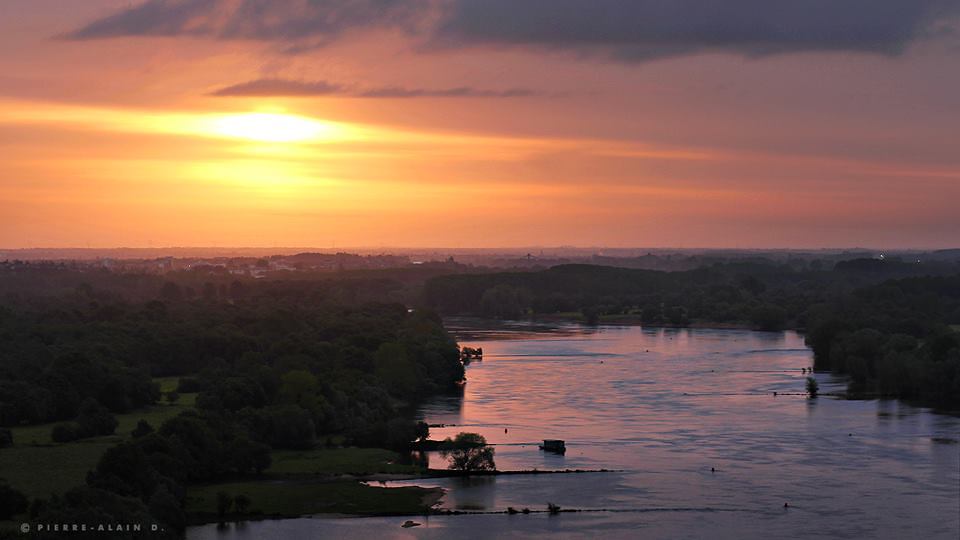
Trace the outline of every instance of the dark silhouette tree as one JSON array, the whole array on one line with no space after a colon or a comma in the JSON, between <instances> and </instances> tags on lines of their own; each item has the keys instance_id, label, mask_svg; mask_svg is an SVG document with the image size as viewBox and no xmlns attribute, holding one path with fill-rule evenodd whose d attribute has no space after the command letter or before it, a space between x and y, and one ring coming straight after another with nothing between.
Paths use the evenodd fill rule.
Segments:
<instances>
[{"instance_id":1,"label":"dark silhouette tree","mask_svg":"<svg viewBox=\"0 0 960 540\"><path fill-rule=\"evenodd\" d=\"M138 422L134 430L132 430L131 435L135 438L139 438L147 435L154 432L154 429L146 420L142 419L138 421Z\"/></svg>"},{"instance_id":2,"label":"dark silhouette tree","mask_svg":"<svg viewBox=\"0 0 960 540\"><path fill-rule=\"evenodd\" d=\"M234 497L234 505L238 513L245 514L250 506L251 502L250 498L246 495L241 493Z\"/></svg>"},{"instance_id":3,"label":"dark silhouette tree","mask_svg":"<svg viewBox=\"0 0 960 540\"><path fill-rule=\"evenodd\" d=\"M224 492L218 492L216 497L217 513L219 519L222 523L226 516L230 511L234 503L234 498Z\"/></svg>"},{"instance_id":4,"label":"dark silhouette tree","mask_svg":"<svg viewBox=\"0 0 960 540\"><path fill-rule=\"evenodd\" d=\"M479 471L495 471L494 449L487 445L485 438L481 435L474 433L460 432L454 439L447 438L441 446L441 453L443 457L449 460L449 469L466 472Z\"/></svg>"},{"instance_id":5,"label":"dark silhouette tree","mask_svg":"<svg viewBox=\"0 0 960 540\"><path fill-rule=\"evenodd\" d=\"M24 494L11 487L4 481L0 479L0 520L4 520L9 519L15 515L26 512L28 508L28 501Z\"/></svg>"}]
</instances>

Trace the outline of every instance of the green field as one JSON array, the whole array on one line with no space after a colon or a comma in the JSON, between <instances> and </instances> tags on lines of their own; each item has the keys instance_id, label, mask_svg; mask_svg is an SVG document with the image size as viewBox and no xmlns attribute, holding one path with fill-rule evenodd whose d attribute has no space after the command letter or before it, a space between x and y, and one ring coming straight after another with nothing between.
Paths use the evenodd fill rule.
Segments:
<instances>
[{"instance_id":1,"label":"green field","mask_svg":"<svg viewBox=\"0 0 960 540\"><path fill-rule=\"evenodd\" d=\"M46 498L53 494L60 494L71 488L85 484L87 472L95 467L101 456L105 451L116 444L118 438L104 437L83 441L78 441L67 444L38 447L18 445L11 448L0 450L0 475L13 487L21 491L29 498Z\"/></svg>"},{"instance_id":2,"label":"green field","mask_svg":"<svg viewBox=\"0 0 960 540\"><path fill-rule=\"evenodd\" d=\"M426 512L440 494L439 490L417 487L385 488L368 486L354 481L304 481L258 482L254 481L189 487L187 497L187 510L196 521L209 521L217 516L217 494L222 491L233 497L243 493L251 502L246 516L296 516L320 513L327 513L396 515L421 514Z\"/></svg>"},{"instance_id":3,"label":"green field","mask_svg":"<svg viewBox=\"0 0 960 540\"><path fill-rule=\"evenodd\" d=\"M14 438L14 446L0 451L0 477L6 479L10 485L21 491L30 498L45 498L85 483L87 472L95 467L101 456L107 449L128 438L139 420L144 419L157 429L165 420L193 407L197 394L181 394L176 403L171 404L164 401L145 409L115 416L119 422L115 435L92 438L62 444L54 443L51 438L53 423L10 428ZM162 387L171 385L170 378L158 379ZM176 384L175 377L172 384Z\"/></svg>"},{"instance_id":4,"label":"green field","mask_svg":"<svg viewBox=\"0 0 960 540\"><path fill-rule=\"evenodd\" d=\"M419 474L425 471L416 465L396 463L400 455L389 450L370 448L326 448L306 451L273 451L271 466L261 480L188 487L187 509L196 521L208 521L216 517L217 492L225 492L233 496L243 493L252 501L247 515L277 515L290 516L317 513L373 514L416 514L425 512L440 495L437 490L414 487L394 488L371 487L354 480L341 479L338 475ZM62 444L54 443L51 438L53 423L12 428L15 446L0 451L0 476L31 499L48 497L84 484L89 470L93 469L105 451L128 438L139 420L146 420L156 429L165 421L194 406L197 394L181 394L175 403L167 403L165 399L149 408L116 416L118 425L115 435L87 439ZM177 387L177 378L156 379L165 395Z\"/></svg>"},{"instance_id":5,"label":"green field","mask_svg":"<svg viewBox=\"0 0 960 540\"><path fill-rule=\"evenodd\" d=\"M272 466L266 471L270 474L281 475L340 474L367 475L379 473L400 474L415 474L423 472L423 469L414 465L394 463L399 456L394 452L385 449L365 448L336 448L305 451L273 451L272 456Z\"/></svg>"},{"instance_id":6,"label":"green field","mask_svg":"<svg viewBox=\"0 0 960 540\"><path fill-rule=\"evenodd\" d=\"M440 497L441 491L417 487L387 488L368 486L355 480L344 479L339 475L408 474L422 473L423 469L414 466L393 463L399 456L394 452L384 449L362 448L334 448L303 451L273 451L272 464L261 480L188 487L187 510L196 522L210 521L216 517L217 494L222 491L233 497L242 493L250 499L251 504L245 515L250 517L263 516L294 516L321 513L409 515L424 513Z\"/></svg>"},{"instance_id":7,"label":"green field","mask_svg":"<svg viewBox=\"0 0 960 540\"><path fill-rule=\"evenodd\" d=\"M116 441L130 436L130 432L135 428L138 421L142 419L151 424L154 428L158 428L164 421L175 416L180 413L193 407L197 394L181 394L176 403L170 404L162 401L153 406L128 413L117 415L118 425L115 436L100 437L87 440L104 440L108 439ZM11 428L16 446L33 445L52 445L51 432L53 427L57 423L49 423Z\"/></svg>"}]
</instances>

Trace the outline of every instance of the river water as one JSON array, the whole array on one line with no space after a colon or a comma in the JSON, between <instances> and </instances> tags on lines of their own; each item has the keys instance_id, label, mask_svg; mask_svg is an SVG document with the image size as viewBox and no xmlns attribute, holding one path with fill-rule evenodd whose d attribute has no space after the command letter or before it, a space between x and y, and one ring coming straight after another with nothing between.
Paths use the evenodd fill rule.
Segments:
<instances>
[{"instance_id":1,"label":"river water","mask_svg":"<svg viewBox=\"0 0 960 540\"><path fill-rule=\"evenodd\" d=\"M562 326L548 329L519 326L477 331L462 321L452 321L461 344L484 347L484 360L470 364L463 395L438 398L423 406L419 414L429 423L448 425L430 430L434 439L466 431L481 433L494 445L496 465L499 470L609 469L605 472L503 476L474 479L441 479L390 483L442 487L447 490L441 508L474 512L504 511L508 506L543 511L548 502L583 511L552 516L539 512L526 515L482 514L417 518L420 527L401 529L403 518L311 518L256 522L219 531L214 525L189 529L189 539L382 538L636 538L960 538L960 419L893 401L851 401L828 395L843 392L844 382L827 374L816 374L822 396L811 400L804 395L805 370L813 359L799 334L724 330ZM539 451L538 443L546 438L565 439L568 451L562 456ZM430 466L443 467L442 456L433 455Z\"/></svg>"}]
</instances>

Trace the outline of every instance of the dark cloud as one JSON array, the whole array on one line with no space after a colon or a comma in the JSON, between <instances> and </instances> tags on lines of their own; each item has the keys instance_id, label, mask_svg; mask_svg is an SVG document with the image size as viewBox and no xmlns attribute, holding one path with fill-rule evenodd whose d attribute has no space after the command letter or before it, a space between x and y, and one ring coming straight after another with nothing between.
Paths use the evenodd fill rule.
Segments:
<instances>
[{"instance_id":1,"label":"dark cloud","mask_svg":"<svg viewBox=\"0 0 960 540\"><path fill-rule=\"evenodd\" d=\"M203 0L148 0L144 4L124 10L93 22L66 35L68 39L80 40L127 36L167 36L190 35L209 35L215 31L216 14L219 6L217 2L210 2Z\"/></svg>"},{"instance_id":2,"label":"dark cloud","mask_svg":"<svg viewBox=\"0 0 960 540\"><path fill-rule=\"evenodd\" d=\"M242 39L279 42L298 48L311 45L321 45L334 40L348 30L373 27L392 27L413 31L421 15L427 12L428 0L148 0L142 4L93 22L64 36L76 40L134 36L168 36L187 35L202 36L220 39Z\"/></svg>"},{"instance_id":3,"label":"dark cloud","mask_svg":"<svg viewBox=\"0 0 960 540\"><path fill-rule=\"evenodd\" d=\"M432 40L444 46L482 45L521 46L603 52L623 60L639 60L704 52L725 51L749 56L806 51L859 51L886 54L897 54L913 41L933 31L941 20L958 15L958 2L953 0L578 0L459 0L451 3Z\"/></svg>"},{"instance_id":4,"label":"dark cloud","mask_svg":"<svg viewBox=\"0 0 960 540\"><path fill-rule=\"evenodd\" d=\"M348 91L344 86L323 81L315 81L311 82L272 78L258 79L225 87L210 93L215 96L237 97L276 96L318 96L342 94Z\"/></svg>"},{"instance_id":5,"label":"dark cloud","mask_svg":"<svg viewBox=\"0 0 960 540\"><path fill-rule=\"evenodd\" d=\"M654 58L710 52L726 52L749 56L811 51L853 51L892 55L900 52L917 40L944 32L960 16L960 2L954 0L478 0L150 0L94 22L66 36L71 39L89 39L124 36L161 36L190 35L224 39L245 39L273 42L293 51L329 43L349 30L369 28L402 29L422 45L435 48L456 48L470 46L524 47L602 54L625 61L640 61Z\"/></svg>"},{"instance_id":6,"label":"dark cloud","mask_svg":"<svg viewBox=\"0 0 960 540\"><path fill-rule=\"evenodd\" d=\"M471 97L498 98L525 97L539 94L533 90L518 88L503 90L480 89L467 86L441 89L410 88L394 86L371 88L356 88L323 81L304 81L270 78L254 80L230 86L214 91L210 95L232 97L261 97L278 96L297 97L337 95L341 96L363 98Z\"/></svg>"},{"instance_id":7,"label":"dark cloud","mask_svg":"<svg viewBox=\"0 0 960 540\"><path fill-rule=\"evenodd\" d=\"M498 98L525 97L539 95L535 91L527 89L517 88L505 90L488 90L469 87L460 87L444 89L428 89L397 87L383 87L361 91L355 95L359 97L390 98L435 97L483 97Z\"/></svg>"}]
</instances>

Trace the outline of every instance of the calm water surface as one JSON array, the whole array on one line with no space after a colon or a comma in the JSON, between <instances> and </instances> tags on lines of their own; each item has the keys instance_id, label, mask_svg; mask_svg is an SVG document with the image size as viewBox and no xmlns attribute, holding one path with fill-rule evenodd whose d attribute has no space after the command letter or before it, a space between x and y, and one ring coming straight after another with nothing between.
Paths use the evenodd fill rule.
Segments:
<instances>
[{"instance_id":1,"label":"calm water surface","mask_svg":"<svg viewBox=\"0 0 960 540\"><path fill-rule=\"evenodd\" d=\"M484 347L484 361L470 364L463 396L437 398L419 411L428 423L449 425L431 430L432 439L467 431L479 432L495 445L497 469L609 469L613 472L393 482L446 488L442 508L475 511L504 511L508 506L544 510L548 501L587 512L564 514L438 516L417 519L423 526L401 530L403 518L309 518L251 523L219 532L215 526L191 528L189 539L382 538L514 538L544 536L559 538L893 538L960 539L960 419L891 401L850 401L827 396L806 399L802 369L812 365L811 354L798 334L725 330L560 327L544 333L524 326L480 332L454 320L461 344ZM536 445L544 438L565 439L569 451L563 456L544 453ZM818 373L821 393L842 392L843 382ZM443 467L442 457L433 455L432 467Z\"/></svg>"}]
</instances>

